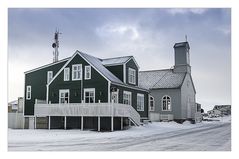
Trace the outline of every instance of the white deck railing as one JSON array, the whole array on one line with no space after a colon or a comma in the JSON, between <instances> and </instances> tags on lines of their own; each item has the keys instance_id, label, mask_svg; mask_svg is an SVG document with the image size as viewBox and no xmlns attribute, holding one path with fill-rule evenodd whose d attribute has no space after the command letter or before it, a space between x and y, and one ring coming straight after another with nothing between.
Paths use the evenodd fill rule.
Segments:
<instances>
[{"instance_id":1,"label":"white deck railing","mask_svg":"<svg viewBox=\"0 0 239 159\"><path fill-rule=\"evenodd\" d=\"M123 104L115 103L77 103L57 104L47 104L35 103L34 115L38 117L43 116L94 116L105 117L109 116L118 117L127 117L131 119L136 125L140 125L140 116L138 113L132 106Z\"/></svg>"}]
</instances>

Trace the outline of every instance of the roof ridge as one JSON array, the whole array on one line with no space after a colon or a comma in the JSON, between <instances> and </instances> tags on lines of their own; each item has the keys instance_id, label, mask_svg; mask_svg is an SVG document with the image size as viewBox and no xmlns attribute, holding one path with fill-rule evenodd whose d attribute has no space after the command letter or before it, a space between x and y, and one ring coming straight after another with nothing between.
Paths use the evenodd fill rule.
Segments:
<instances>
[{"instance_id":1,"label":"roof ridge","mask_svg":"<svg viewBox=\"0 0 239 159\"><path fill-rule=\"evenodd\" d=\"M139 71L140 72L150 72L163 71L170 71L174 69L168 68L170 69L165 69L155 70L151 70Z\"/></svg>"},{"instance_id":2,"label":"roof ridge","mask_svg":"<svg viewBox=\"0 0 239 159\"><path fill-rule=\"evenodd\" d=\"M128 56L121 56L108 58L102 58L101 60L116 59L119 58L132 57L134 56L130 55Z\"/></svg>"}]
</instances>

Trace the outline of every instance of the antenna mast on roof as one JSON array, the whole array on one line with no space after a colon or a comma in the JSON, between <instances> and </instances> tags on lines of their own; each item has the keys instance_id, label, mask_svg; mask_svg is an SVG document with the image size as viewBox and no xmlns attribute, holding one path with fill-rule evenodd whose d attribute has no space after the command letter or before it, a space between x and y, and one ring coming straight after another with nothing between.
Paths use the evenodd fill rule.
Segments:
<instances>
[{"instance_id":1,"label":"antenna mast on roof","mask_svg":"<svg viewBox=\"0 0 239 159\"><path fill-rule=\"evenodd\" d=\"M187 35L185 35L185 40L187 43Z\"/></svg>"},{"instance_id":2,"label":"antenna mast on roof","mask_svg":"<svg viewBox=\"0 0 239 159\"><path fill-rule=\"evenodd\" d=\"M56 31L54 35L54 43L52 45L53 49L54 47L53 56L53 63L58 61L59 51L58 50L59 46L59 42L58 37L59 39L59 34L61 34L57 28Z\"/></svg>"}]
</instances>

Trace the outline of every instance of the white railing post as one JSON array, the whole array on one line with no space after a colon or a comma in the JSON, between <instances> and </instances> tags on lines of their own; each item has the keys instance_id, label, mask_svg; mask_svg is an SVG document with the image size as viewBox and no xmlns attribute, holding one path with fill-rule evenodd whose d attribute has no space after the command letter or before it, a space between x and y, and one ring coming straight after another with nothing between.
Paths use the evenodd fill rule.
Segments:
<instances>
[{"instance_id":1,"label":"white railing post","mask_svg":"<svg viewBox=\"0 0 239 159\"><path fill-rule=\"evenodd\" d=\"M100 131L100 116L98 116L98 131Z\"/></svg>"},{"instance_id":2,"label":"white railing post","mask_svg":"<svg viewBox=\"0 0 239 159\"><path fill-rule=\"evenodd\" d=\"M114 116L114 110L113 105L113 101L112 99L111 108L112 112L110 113L112 113L111 120L111 131L114 131L114 118L113 120Z\"/></svg>"},{"instance_id":3,"label":"white railing post","mask_svg":"<svg viewBox=\"0 0 239 159\"><path fill-rule=\"evenodd\" d=\"M36 122L37 117L35 115L34 122L34 129L36 129L36 124L37 120Z\"/></svg>"},{"instance_id":4,"label":"white railing post","mask_svg":"<svg viewBox=\"0 0 239 159\"><path fill-rule=\"evenodd\" d=\"M83 132L83 116L81 116L81 129Z\"/></svg>"},{"instance_id":5,"label":"white railing post","mask_svg":"<svg viewBox=\"0 0 239 159\"><path fill-rule=\"evenodd\" d=\"M66 115L64 118L64 128L66 131Z\"/></svg>"},{"instance_id":6,"label":"white railing post","mask_svg":"<svg viewBox=\"0 0 239 159\"><path fill-rule=\"evenodd\" d=\"M50 131L51 123L51 119L49 115L48 124L48 128Z\"/></svg>"},{"instance_id":7,"label":"white railing post","mask_svg":"<svg viewBox=\"0 0 239 159\"><path fill-rule=\"evenodd\" d=\"M123 117L121 117L121 130L123 130Z\"/></svg>"}]
</instances>

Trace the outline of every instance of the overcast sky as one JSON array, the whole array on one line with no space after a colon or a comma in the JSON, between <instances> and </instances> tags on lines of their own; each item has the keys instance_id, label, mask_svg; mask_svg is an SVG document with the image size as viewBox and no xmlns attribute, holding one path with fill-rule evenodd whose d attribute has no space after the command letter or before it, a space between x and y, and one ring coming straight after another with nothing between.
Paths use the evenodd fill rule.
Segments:
<instances>
[{"instance_id":1,"label":"overcast sky","mask_svg":"<svg viewBox=\"0 0 239 159\"><path fill-rule=\"evenodd\" d=\"M201 103L203 108L207 110L211 109L215 104L231 104L231 9L9 9L8 20L8 67L8 101L12 101L23 95L24 91L24 72L26 71L52 62L53 54L52 43L55 30L57 27L62 33L60 36L59 60L71 56L77 50L82 51L100 58L105 58L128 55L133 55L140 66L140 70L151 70L169 68L174 65L174 52L173 47L174 43L184 41L186 35L191 48L190 53L193 80L197 91L196 98L198 103Z\"/></svg>"}]
</instances>

